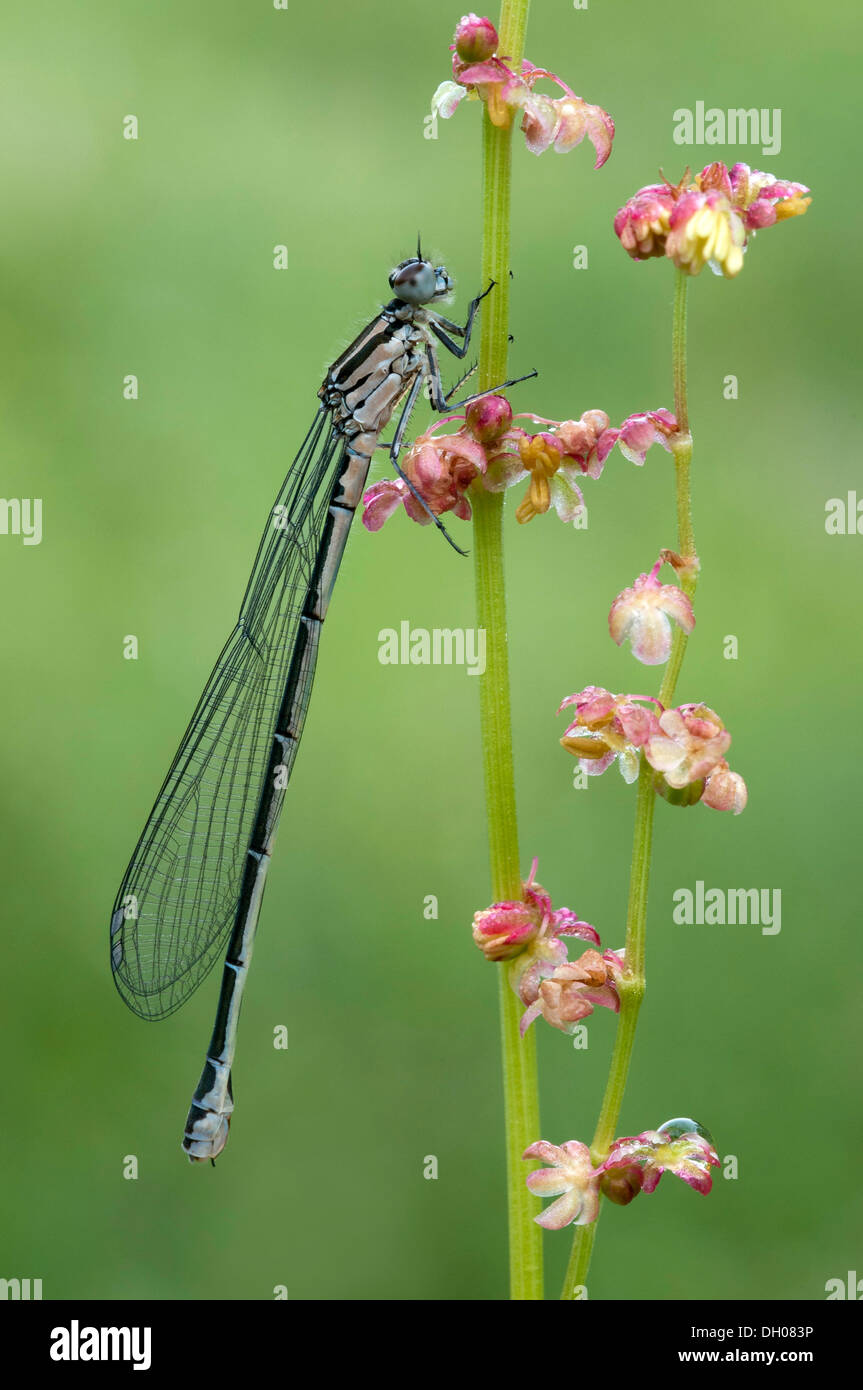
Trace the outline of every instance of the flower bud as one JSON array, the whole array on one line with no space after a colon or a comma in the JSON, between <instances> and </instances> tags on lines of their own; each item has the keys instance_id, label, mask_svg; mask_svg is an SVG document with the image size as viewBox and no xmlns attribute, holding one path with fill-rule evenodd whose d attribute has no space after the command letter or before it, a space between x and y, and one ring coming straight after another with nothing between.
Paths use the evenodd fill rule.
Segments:
<instances>
[{"instance_id":1,"label":"flower bud","mask_svg":"<svg viewBox=\"0 0 863 1390\"><path fill-rule=\"evenodd\" d=\"M490 908L475 913L473 925L473 939L489 961L509 960L520 954L539 933L542 923L541 913L533 906L517 901L506 901L493 904Z\"/></svg>"},{"instance_id":2,"label":"flower bud","mask_svg":"<svg viewBox=\"0 0 863 1390\"><path fill-rule=\"evenodd\" d=\"M643 1175L640 1168L634 1165L629 1168L610 1170L603 1173L600 1182L600 1188L604 1196L614 1204L625 1206L629 1204L641 1191L643 1183Z\"/></svg>"},{"instance_id":3,"label":"flower bud","mask_svg":"<svg viewBox=\"0 0 863 1390\"><path fill-rule=\"evenodd\" d=\"M724 760L718 764L707 778L702 797L704 804L714 809L725 811L731 810L736 816L746 808L748 793L744 779L730 769Z\"/></svg>"},{"instance_id":4,"label":"flower bud","mask_svg":"<svg viewBox=\"0 0 863 1390\"><path fill-rule=\"evenodd\" d=\"M503 397L491 394L473 402L467 407L466 414L467 426L474 438L482 444L488 444L498 440L512 425L513 413L510 403Z\"/></svg>"},{"instance_id":5,"label":"flower bud","mask_svg":"<svg viewBox=\"0 0 863 1390\"><path fill-rule=\"evenodd\" d=\"M454 35L454 44L457 55L463 62L470 63L483 62L494 54L498 45L498 33L489 18L482 18L471 12L460 20Z\"/></svg>"}]
</instances>

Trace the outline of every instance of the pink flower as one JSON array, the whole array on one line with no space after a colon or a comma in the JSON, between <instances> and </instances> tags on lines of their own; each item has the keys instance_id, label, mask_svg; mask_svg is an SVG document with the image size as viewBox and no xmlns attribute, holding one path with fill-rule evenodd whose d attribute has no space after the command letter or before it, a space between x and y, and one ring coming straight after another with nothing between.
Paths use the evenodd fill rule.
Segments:
<instances>
[{"instance_id":1,"label":"pink flower","mask_svg":"<svg viewBox=\"0 0 863 1390\"><path fill-rule=\"evenodd\" d=\"M541 1159L552 1166L529 1173L526 1182L531 1192L542 1197L557 1197L554 1202L535 1218L536 1223L549 1230L560 1230L571 1224L588 1225L597 1218L599 1207L599 1171L593 1167L588 1146L578 1141L569 1141L559 1147L541 1139L533 1143L524 1152L523 1159Z\"/></svg>"},{"instance_id":2,"label":"pink flower","mask_svg":"<svg viewBox=\"0 0 863 1390\"><path fill-rule=\"evenodd\" d=\"M620 694L616 695L600 687L589 686L563 700L557 712L575 706L576 716L559 742L577 758L583 771L589 775L601 775L617 758L625 781L632 783L638 775L639 751L660 729L660 722L654 710L643 707L645 703L661 708L653 697Z\"/></svg>"},{"instance_id":3,"label":"pink flower","mask_svg":"<svg viewBox=\"0 0 863 1390\"><path fill-rule=\"evenodd\" d=\"M428 433L418 438L407 454L403 470L436 516L451 510L461 519L470 520L471 510L466 493L468 486L487 468L487 456L481 444L463 430L452 434L438 436ZM421 525L430 524L431 518L410 491L403 479L385 479L373 485L363 495L363 523L369 531L378 531L401 503L411 519Z\"/></svg>"},{"instance_id":4,"label":"pink flower","mask_svg":"<svg viewBox=\"0 0 863 1390\"><path fill-rule=\"evenodd\" d=\"M652 767L662 774L669 787L679 789L706 778L723 758L731 742L731 737L717 714L706 705L688 704L664 711L659 717L658 728L646 741L645 756Z\"/></svg>"},{"instance_id":5,"label":"pink flower","mask_svg":"<svg viewBox=\"0 0 863 1390\"><path fill-rule=\"evenodd\" d=\"M535 909L523 902L513 901L500 901L474 914L473 939L490 961L508 960L524 951L528 943L538 935L541 925L540 915Z\"/></svg>"},{"instance_id":6,"label":"pink flower","mask_svg":"<svg viewBox=\"0 0 863 1390\"><path fill-rule=\"evenodd\" d=\"M501 439L499 451L489 459L489 466L483 478L483 486L489 491L503 491L529 478L528 491L516 510L516 519L523 524L553 508L562 521L573 522L584 508L582 492L574 480L575 472L571 460L565 460L563 444L553 429L532 435L519 428L513 428Z\"/></svg>"},{"instance_id":7,"label":"pink flower","mask_svg":"<svg viewBox=\"0 0 863 1390\"><path fill-rule=\"evenodd\" d=\"M720 1161L710 1138L696 1130L678 1132L681 1124L694 1122L674 1121L656 1131L646 1131L636 1136L616 1139L602 1167L602 1173L634 1172L641 1191L648 1195L655 1190L664 1172L670 1172L704 1195L708 1194L712 1187L711 1167L719 1166Z\"/></svg>"},{"instance_id":8,"label":"pink flower","mask_svg":"<svg viewBox=\"0 0 863 1390\"><path fill-rule=\"evenodd\" d=\"M811 197L803 197L810 192L805 185L779 180L768 174L752 170L747 164L739 163L732 167L729 177L732 198L736 206L744 212L747 230L756 230L772 225L777 221L804 214L811 202Z\"/></svg>"},{"instance_id":9,"label":"pink flower","mask_svg":"<svg viewBox=\"0 0 863 1390\"><path fill-rule=\"evenodd\" d=\"M520 457L525 470L530 476L530 484L526 495L515 511L516 520L522 524L548 511L553 502L562 520L573 520L583 505L582 494L578 488L572 498L564 494L559 487L551 488L560 467L563 455L562 447L555 435L548 431L534 435L524 435L519 443Z\"/></svg>"},{"instance_id":10,"label":"pink flower","mask_svg":"<svg viewBox=\"0 0 863 1390\"><path fill-rule=\"evenodd\" d=\"M377 532L398 507L410 494L402 480L393 478L382 480L368 488L363 496L362 522L368 531Z\"/></svg>"},{"instance_id":11,"label":"pink flower","mask_svg":"<svg viewBox=\"0 0 863 1390\"><path fill-rule=\"evenodd\" d=\"M811 201L806 185L782 181L738 163L730 170L722 162L713 162L692 179L688 170L677 186L666 182L641 188L617 213L613 227L629 255L638 260L665 255L689 274L698 274L707 263L714 272L731 279L739 273L748 241L760 229L805 212Z\"/></svg>"},{"instance_id":12,"label":"pink flower","mask_svg":"<svg viewBox=\"0 0 863 1390\"><path fill-rule=\"evenodd\" d=\"M587 949L578 960L561 964L540 983L536 999L529 1005L520 1022L521 1036L541 1014L550 1025L568 1034L572 1034L581 1020L591 1014L596 1006L606 1007L617 1013L620 1007L618 987L624 968L623 953L607 950L601 956L595 949Z\"/></svg>"},{"instance_id":13,"label":"pink flower","mask_svg":"<svg viewBox=\"0 0 863 1390\"><path fill-rule=\"evenodd\" d=\"M462 101L468 94L466 88L457 83L447 79L439 85L431 99L431 111L433 115L447 120L453 115Z\"/></svg>"},{"instance_id":14,"label":"pink flower","mask_svg":"<svg viewBox=\"0 0 863 1390\"><path fill-rule=\"evenodd\" d=\"M604 430L597 444L598 464L602 466L616 443L628 460L639 466L644 464L648 449L655 443L671 453L672 442L678 431L677 419L670 411L663 408L657 410L634 414L626 418L619 428Z\"/></svg>"},{"instance_id":15,"label":"pink flower","mask_svg":"<svg viewBox=\"0 0 863 1390\"><path fill-rule=\"evenodd\" d=\"M744 780L740 775L730 770L726 761L722 759L707 776L701 800L706 806L722 811L732 811L735 815L740 813L745 809L748 798L748 791Z\"/></svg>"},{"instance_id":16,"label":"pink flower","mask_svg":"<svg viewBox=\"0 0 863 1390\"><path fill-rule=\"evenodd\" d=\"M569 1141L560 1146L541 1140L529 1145L522 1158L544 1160L552 1166L529 1174L526 1179L528 1188L537 1195L558 1198L534 1220L547 1229L559 1230L570 1224L588 1225L598 1216L600 1192L617 1205L628 1205L640 1192L653 1193L665 1171L674 1174L701 1194L708 1194L712 1187L711 1168L719 1166L720 1162L710 1135L694 1121L681 1119L668 1122L657 1130L615 1140L604 1162L594 1167L588 1147L579 1141Z\"/></svg>"},{"instance_id":17,"label":"pink flower","mask_svg":"<svg viewBox=\"0 0 863 1390\"><path fill-rule=\"evenodd\" d=\"M617 428L609 428L609 416L603 411L595 409L584 412L579 420L552 421L530 413L514 418L527 419L550 427L534 435L514 425L501 436L497 453L489 459L482 485L489 491L502 491L530 478L529 490L516 511L517 521L524 523L553 509L563 522L575 522L585 507L579 479L586 475L596 480L601 476L607 457L617 442L626 458L643 465L647 449L656 442L669 451L677 431L677 420L669 411L662 409L630 416Z\"/></svg>"},{"instance_id":18,"label":"pink flower","mask_svg":"<svg viewBox=\"0 0 863 1390\"><path fill-rule=\"evenodd\" d=\"M614 600L609 615L609 632L618 647L628 638L635 658L647 665L658 665L667 661L671 650L673 620L688 635L693 630L695 619L690 600L681 588L674 585L661 585L658 578L658 572L663 562L660 558L648 574L641 574L636 580L634 586L623 591Z\"/></svg>"},{"instance_id":19,"label":"pink flower","mask_svg":"<svg viewBox=\"0 0 863 1390\"><path fill-rule=\"evenodd\" d=\"M611 152L615 129L613 120L601 107L590 104L567 89L567 95L554 99L530 92L524 99L524 111L521 128L525 136L528 149L538 155L553 145L556 152L565 152L579 144L586 136L594 146L596 157L594 168L598 169L606 162ZM551 76L536 69L537 75Z\"/></svg>"},{"instance_id":20,"label":"pink flower","mask_svg":"<svg viewBox=\"0 0 863 1390\"><path fill-rule=\"evenodd\" d=\"M692 275L698 274L708 262L715 272L729 278L736 276L742 268L746 239L745 221L725 194L715 188L705 192L696 190L685 193L676 203L670 218L670 228L666 241L666 253L679 268Z\"/></svg>"},{"instance_id":21,"label":"pink flower","mask_svg":"<svg viewBox=\"0 0 863 1390\"><path fill-rule=\"evenodd\" d=\"M595 169L601 167L610 156L614 134L614 122L601 107L586 102L555 74L526 60L514 72L509 59L497 55L498 36L491 22L470 13L458 25L453 46L453 80L441 83L432 99L432 112L448 119L465 96L484 101L492 124L504 128L510 126L517 113L521 111L521 125L529 151L540 154L553 145L557 152L565 152L588 137L596 151ZM533 91L540 79L548 79L563 91L563 96L552 97Z\"/></svg>"},{"instance_id":22,"label":"pink flower","mask_svg":"<svg viewBox=\"0 0 863 1390\"><path fill-rule=\"evenodd\" d=\"M471 511L467 490L478 476L488 491L502 491L529 479L528 491L515 511L517 520L522 524L553 509L564 523L577 522L585 507L579 481L584 475L599 479L607 458L616 443L631 461L643 464L647 449L655 442L670 451L678 427L674 415L664 409L632 415L612 430L606 412L595 409L584 412L579 420L553 421L530 413L518 416L549 427L534 434L515 424L510 403L500 396L486 396L469 405L464 415L452 415L418 438L406 456L404 472L436 515L452 510L460 519L470 519ZM429 525L429 516L402 479L387 479L372 485L364 495L363 524L371 531L378 531L401 504L417 524ZM464 421L462 428L452 434L438 435L433 430L454 420Z\"/></svg>"},{"instance_id":23,"label":"pink flower","mask_svg":"<svg viewBox=\"0 0 863 1390\"><path fill-rule=\"evenodd\" d=\"M603 411L594 409L584 412L579 420L568 420L561 422L556 431L557 437L563 447L564 452L563 467L571 460L580 473L596 479L601 475L603 465L597 458L597 448L599 439L610 426L609 416Z\"/></svg>"},{"instance_id":24,"label":"pink flower","mask_svg":"<svg viewBox=\"0 0 863 1390\"><path fill-rule=\"evenodd\" d=\"M647 186L639 190L617 213L614 220L614 230L624 248L633 259L642 260L665 254L665 243L669 228L669 219L675 201L673 188L666 184Z\"/></svg>"},{"instance_id":25,"label":"pink flower","mask_svg":"<svg viewBox=\"0 0 863 1390\"><path fill-rule=\"evenodd\" d=\"M583 921L569 908L553 909L550 896L536 881L537 860L533 859L530 876L523 884L523 900L498 902L474 915L473 938L488 960L500 961L523 957L511 978L512 987L527 1005L535 1000L541 980L567 959L566 947L561 937L574 936L597 945L600 939L594 927Z\"/></svg>"}]
</instances>

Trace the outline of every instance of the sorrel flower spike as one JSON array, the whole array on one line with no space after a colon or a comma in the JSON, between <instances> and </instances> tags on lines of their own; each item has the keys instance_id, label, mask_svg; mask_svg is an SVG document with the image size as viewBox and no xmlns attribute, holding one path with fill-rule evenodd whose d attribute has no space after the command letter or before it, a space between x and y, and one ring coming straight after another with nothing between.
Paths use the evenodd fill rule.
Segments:
<instances>
[{"instance_id":1,"label":"sorrel flower spike","mask_svg":"<svg viewBox=\"0 0 863 1390\"><path fill-rule=\"evenodd\" d=\"M497 54L498 36L490 20L471 13L462 19L456 30L453 45L453 80L442 83L432 98L432 113L448 119L465 97L484 101L492 124L506 128L521 112L521 126L529 151L539 155L552 146L558 152L565 152L588 138L596 151L595 169L601 167L610 156L614 134L614 122L602 108L584 101L561 79L546 69L523 59L518 71L514 71L508 58ZM533 87L540 79L547 79L560 88L564 95L555 98L535 92Z\"/></svg>"},{"instance_id":2,"label":"sorrel flower spike","mask_svg":"<svg viewBox=\"0 0 863 1390\"><path fill-rule=\"evenodd\" d=\"M610 427L609 417L603 410L586 410L578 420L553 421L534 414L522 413L517 417L550 427L533 435L514 426L502 440L499 454L489 461L482 484L488 491L502 491L529 477L528 491L516 510L516 519L523 524L553 508L563 522L577 522L585 504L578 480L585 475L598 480L615 443L630 461L642 466L649 447L656 442L669 452L679 429L674 415L663 409L631 415L618 427Z\"/></svg>"},{"instance_id":3,"label":"sorrel flower spike","mask_svg":"<svg viewBox=\"0 0 863 1390\"><path fill-rule=\"evenodd\" d=\"M467 521L472 516L468 490L478 478L487 491L504 491L528 479L528 490L516 510L517 521L524 523L553 509L563 522L577 524L585 508L579 481L583 476L598 479L615 444L629 461L643 465L647 451L655 442L670 452L679 432L675 416L665 408L629 415L620 426L611 428L608 415L599 409L586 410L578 420L555 421L526 411L515 417L505 397L491 395L470 404L465 413L448 416L418 438L405 456L404 473L428 506L424 509L403 479L386 479L371 486L363 495L363 523L368 530L377 532L402 504L410 519L423 526L447 510ZM534 434L515 423L523 419L547 427ZM461 422L459 429L446 435L434 431L455 421Z\"/></svg>"},{"instance_id":4,"label":"sorrel flower spike","mask_svg":"<svg viewBox=\"0 0 863 1390\"><path fill-rule=\"evenodd\" d=\"M714 272L731 279L740 272L748 243L757 231L805 212L811 202L806 185L781 180L739 162L729 170L724 163L714 162L692 178L687 170L678 185L667 182L642 187L616 214L613 227L627 253L636 261L664 255L689 274L698 274L707 263Z\"/></svg>"}]
</instances>

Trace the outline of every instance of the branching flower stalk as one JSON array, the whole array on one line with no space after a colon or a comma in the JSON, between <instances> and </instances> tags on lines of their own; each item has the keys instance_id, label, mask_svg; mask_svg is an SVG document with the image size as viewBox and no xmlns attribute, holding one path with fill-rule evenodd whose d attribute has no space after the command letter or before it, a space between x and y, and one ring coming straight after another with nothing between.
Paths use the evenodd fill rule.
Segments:
<instances>
[{"instance_id":1,"label":"branching flower stalk","mask_svg":"<svg viewBox=\"0 0 863 1390\"><path fill-rule=\"evenodd\" d=\"M639 1012L646 988L646 928L655 803L654 770L644 757L639 770L624 952L628 969L619 986L620 1010L607 1083L591 1150L591 1159L597 1167L606 1159L618 1130L619 1119L632 1056ZM671 445L674 462L679 554L687 558L696 556L691 495L692 436L689 430L686 349L687 275L679 268L676 272L672 333L672 372L674 387L674 412L681 435ZM598 1224L598 1219L576 1229L561 1297L562 1302L579 1298L586 1285ZM689 634L682 626L676 626L659 698L666 709L671 705ZM693 565L683 570L681 586L691 602L695 591L697 568Z\"/></svg>"},{"instance_id":2,"label":"branching flower stalk","mask_svg":"<svg viewBox=\"0 0 863 1390\"><path fill-rule=\"evenodd\" d=\"M670 442L675 468L678 552L663 552L650 575L643 575L611 605L610 632L618 644L628 635L638 658L650 664L668 660L656 706L662 736L644 732L643 702L589 689L571 698L579 713L563 742L579 754L623 757L619 734L631 734L631 753L640 757L623 976L617 984L620 1001L619 1022L602 1110L590 1152L594 1173L605 1170L598 1187L607 1197L624 1205L648 1185L644 1168L625 1171L625 1163L642 1153L658 1153L657 1134L615 1140L645 981L645 936L654 805L657 790L682 806L701 800L715 809L741 811L747 802L745 784L723 759L730 737L716 714L704 705L671 707L689 635L695 620L692 605L699 567L694 536L690 477L692 452L687 396L686 318L687 280L709 264L715 273L731 279L741 271L748 242L761 229L805 212L810 202L806 186L781 181L738 164L730 170L717 161L691 179L688 170L677 187L666 182L641 189L616 215L614 226L622 245L636 261L668 256L676 267L672 336L672 368L676 430ZM561 1298L581 1298L592 1254L600 1205L595 1177L569 1162L569 1187L595 1197L576 1234ZM677 1133L681 1149L700 1140L709 1148L708 1164L718 1160L707 1135L693 1120L669 1121L661 1130ZM620 731L615 745L613 728L602 736L589 715L607 708L610 699ZM672 564L680 577L680 592L666 592L656 577L663 561ZM696 1160L694 1188L709 1192L709 1173ZM600 746L591 750L584 737L587 729ZM678 624L667 649L670 617ZM621 1165L608 1156L618 1151ZM609 1186L609 1161L615 1169ZM685 1157L678 1176L692 1158Z\"/></svg>"},{"instance_id":3,"label":"branching flower stalk","mask_svg":"<svg viewBox=\"0 0 863 1390\"><path fill-rule=\"evenodd\" d=\"M491 389L507 380L512 132L517 121L532 154L593 143L599 169L611 154L615 125L607 112L576 94L563 79L523 58L528 0L505 1L498 31L489 19L469 13L456 26L451 79L440 84L432 100L433 113L447 119L464 101L483 104L483 278L491 292L483 295L479 396L420 435L407 452L402 475L373 484L364 495L363 524L374 533L402 509L413 523L426 526L445 512L473 523L477 624L486 632L486 671L480 679L480 713L493 903L473 916L473 942L499 971L511 1297L520 1301L543 1298L541 1231L577 1227L562 1299L583 1298L602 1198L623 1206L654 1191L667 1172L707 1195L719 1159L710 1135L696 1120L681 1117L621 1138L618 1127L645 985L645 938L656 796L680 808L697 805L738 814L747 806L747 784L725 761L732 737L719 715L705 703L672 704L688 640L696 621L693 603L699 566L693 530L690 475L692 455L686 388L686 303L688 279L707 267L728 279L737 275L756 232L807 211L808 188L738 165L713 164L673 185L666 181L639 189L614 218L614 231L633 260L670 259L677 270L671 335L674 412L662 407L631 413L616 427L603 409L584 409L579 417L557 421L529 411L515 415L508 400ZM585 776L600 776L615 763L626 782L638 784L624 946L603 950L599 932L569 907L556 907L536 879L537 861L521 881L514 784L502 530L503 492L527 484L514 513L520 526L555 512L561 522L580 527L585 511L582 482L597 483L614 451L640 468L654 444L673 455L678 549L662 549L654 564L615 597L608 615L609 636L643 665L666 667L659 695L616 693L592 684L561 701L571 720L560 741ZM599 1006L619 1014L605 1094L592 1144L540 1140L534 1023L573 1035ZM563 94L548 96L537 86L549 81ZM659 579L664 565L674 570L674 584ZM569 938L582 952L569 958ZM540 1211L538 1197L555 1199Z\"/></svg>"}]
</instances>

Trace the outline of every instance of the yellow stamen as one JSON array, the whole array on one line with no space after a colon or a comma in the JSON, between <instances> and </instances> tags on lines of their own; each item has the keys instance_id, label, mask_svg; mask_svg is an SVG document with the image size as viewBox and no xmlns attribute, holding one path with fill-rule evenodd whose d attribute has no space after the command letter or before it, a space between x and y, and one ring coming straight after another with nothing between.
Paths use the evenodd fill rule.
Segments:
<instances>
[{"instance_id":1,"label":"yellow stamen","mask_svg":"<svg viewBox=\"0 0 863 1390\"><path fill-rule=\"evenodd\" d=\"M609 751L609 746L600 738L582 738L575 736L564 736L560 740L563 747L579 758L589 760L598 760L606 756Z\"/></svg>"},{"instance_id":2,"label":"yellow stamen","mask_svg":"<svg viewBox=\"0 0 863 1390\"><path fill-rule=\"evenodd\" d=\"M775 205L776 220L782 220L805 213L812 200L812 197L803 197L796 195L780 202Z\"/></svg>"}]
</instances>

